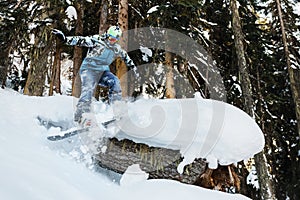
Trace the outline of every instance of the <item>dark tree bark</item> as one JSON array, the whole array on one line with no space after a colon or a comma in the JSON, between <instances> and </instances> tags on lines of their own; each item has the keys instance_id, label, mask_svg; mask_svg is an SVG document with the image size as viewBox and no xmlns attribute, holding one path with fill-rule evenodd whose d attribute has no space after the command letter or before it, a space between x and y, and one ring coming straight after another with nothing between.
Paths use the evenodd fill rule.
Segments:
<instances>
[{"instance_id":1,"label":"dark tree bark","mask_svg":"<svg viewBox=\"0 0 300 200\"><path fill-rule=\"evenodd\" d=\"M168 51L165 52L165 56L166 74L166 95L165 93L166 98L176 98L176 93L174 79L173 65L172 58L173 60L172 53ZM168 38L166 38L167 40L165 41L168 41ZM165 48L168 50L168 47Z\"/></svg>"},{"instance_id":2,"label":"dark tree bark","mask_svg":"<svg viewBox=\"0 0 300 200\"><path fill-rule=\"evenodd\" d=\"M81 80L79 75L79 71L82 61L83 57L82 54L83 52L82 47L75 46L74 49L73 68L72 90L72 96L79 97L81 92ZM82 35L83 33L83 22L84 10L82 1L80 1L75 3L75 7L77 12L77 20L75 32L75 35Z\"/></svg>"},{"instance_id":3,"label":"dark tree bark","mask_svg":"<svg viewBox=\"0 0 300 200\"><path fill-rule=\"evenodd\" d=\"M128 38L127 32L128 30L128 1L126 0L119 0L119 5L118 22L122 31L123 31L123 35L119 43L122 47L123 49L127 50ZM120 79L122 91L122 96L127 97L128 95L128 84L127 67L123 61L119 58L117 59L116 60L116 74L119 79Z\"/></svg>"},{"instance_id":4,"label":"dark tree bark","mask_svg":"<svg viewBox=\"0 0 300 200\"><path fill-rule=\"evenodd\" d=\"M108 11L108 2L106 0L102 0L104 1L101 1L101 9L100 7L101 12L100 17L99 30L99 34L101 34L105 32L108 27L107 23Z\"/></svg>"},{"instance_id":5,"label":"dark tree bark","mask_svg":"<svg viewBox=\"0 0 300 200\"><path fill-rule=\"evenodd\" d=\"M4 48L0 54L0 84L1 88L4 88L6 86L7 72L9 61L8 63L9 48Z\"/></svg>"},{"instance_id":6,"label":"dark tree bark","mask_svg":"<svg viewBox=\"0 0 300 200\"><path fill-rule=\"evenodd\" d=\"M107 20L108 14L108 2L107 0L103 0L102 2L101 0L100 12L99 27L99 33L100 35L104 33L108 28ZM99 100L99 97L102 96L103 93L107 94L107 88L102 88L102 87L98 85L95 90L95 94L94 95L97 100Z\"/></svg>"},{"instance_id":7,"label":"dark tree bark","mask_svg":"<svg viewBox=\"0 0 300 200\"><path fill-rule=\"evenodd\" d=\"M54 92L54 91L59 94L61 94L61 85L60 87L61 82L60 78L61 68L60 56L61 52L61 46L58 44L60 40L56 39L56 49L54 58L54 62L52 68L51 82L50 83L49 96L52 96Z\"/></svg>"},{"instance_id":8,"label":"dark tree bark","mask_svg":"<svg viewBox=\"0 0 300 200\"><path fill-rule=\"evenodd\" d=\"M290 57L290 51L288 45L287 37L286 35L285 24L284 24L282 12L280 0L276 0L280 22L282 35L282 39L284 47L284 49L286 60L288 71L291 87L292 94L295 105L295 109L296 113L298 129L298 134L300 137L300 68L296 69L292 67Z\"/></svg>"},{"instance_id":9,"label":"dark tree bark","mask_svg":"<svg viewBox=\"0 0 300 200\"><path fill-rule=\"evenodd\" d=\"M254 104L252 96L252 87L246 60L245 56L244 37L242 30L239 14L236 2L236 0L231 0L230 4L232 13L232 25L234 36L235 48L237 56L238 65L241 78L241 85L243 93L244 99L244 105L246 113L255 118L254 111ZM276 199L274 191L274 185L271 178L270 178L265 154L263 149L263 151L259 153L254 156L257 173L258 178L260 186L260 194L261 198L265 200L270 199Z\"/></svg>"},{"instance_id":10,"label":"dark tree bark","mask_svg":"<svg viewBox=\"0 0 300 200\"><path fill-rule=\"evenodd\" d=\"M31 66L28 75L27 81L24 89L24 93L25 95L36 96L42 96L44 91L45 82L46 76L48 69L48 63L49 53L51 49L52 45L51 43L47 41L47 38L50 38L49 33L50 35L50 31L46 28L45 27L41 30L37 30L35 43L35 47L31 53Z\"/></svg>"},{"instance_id":11,"label":"dark tree bark","mask_svg":"<svg viewBox=\"0 0 300 200\"><path fill-rule=\"evenodd\" d=\"M149 173L149 178L154 179L160 178L163 179L170 179L177 180L181 182L190 184L194 184L199 175L205 171L206 165L205 161L201 159L196 160L191 165L186 166L183 174L179 174L177 171L177 166L182 160L181 154L178 150L174 150L162 148L154 147L150 147L144 144L138 144L126 139L120 141L116 139L109 139L106 144L108 148L104 153L100 153L94 157L97 164L102 167L119 173L124 173L128 167L134 164L139 164L142 170Z\"/></svg>"}]
</instances>

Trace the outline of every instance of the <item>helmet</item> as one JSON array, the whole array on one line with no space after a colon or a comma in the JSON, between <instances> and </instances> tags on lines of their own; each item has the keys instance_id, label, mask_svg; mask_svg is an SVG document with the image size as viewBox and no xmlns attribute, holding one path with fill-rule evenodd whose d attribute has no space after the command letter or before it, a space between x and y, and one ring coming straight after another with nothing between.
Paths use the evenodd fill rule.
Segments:
<instances>
[{"instance_id":1,"label":"helmet","mask_svg":"<svg viewBox=\"0 0 300 200\"><path fill-rule=\"evenodd\" d=\"M112 26L107 30L107 34L108 36L116 39L119 40L120 36L121 38L122 32L122 31L119 26Z\"/></svg>"}]
</instances>

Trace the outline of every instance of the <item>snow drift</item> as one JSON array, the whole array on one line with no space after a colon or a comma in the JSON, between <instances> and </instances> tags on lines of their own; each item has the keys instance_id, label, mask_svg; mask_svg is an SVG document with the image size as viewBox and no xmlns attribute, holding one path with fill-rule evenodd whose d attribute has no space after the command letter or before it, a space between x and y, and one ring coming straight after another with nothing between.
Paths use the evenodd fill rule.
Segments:
<instances>
[{"instance_id":1,"label":"snow drift","mask_svg":"<svg viewBox=\"0 0 300 200\"><path fill-rule=\"evenodd\" d=\"M147 176L137 178L136 184L133 177L125 174L122 178L122 186L115 183L117 178L108 176L102 173L96 173L88 168L87 163L79 162L74 162L74 152L68 141L63 141L58 144L45 139L50 130L39 125L36 116L41 115L57 120L66 120L71 118L77 101L75 98L66 96L40 97L29 97L7 90L0 89L0 104L1 108L0 125L0 156L1 160L0 169L0 199L20 199L28 200L37 199L97 199L101 198L108 199L151 199L155 198L162 199L169 199L171 195L173 200L198 198L200 196L207 199L249 199L241 195L233 195L209 190L168 180L145 180ZM259 151L263 144L262 134L247 115L231 118L231 112L236 113L235 108L225 106L225 119L220 129L222 133L213 143L213 147L206 151L207 157L213 156L215 160L230 162L236 161ZM182 126L177 124L184 132L193 130L193 137L195 139L191 144L189 139L185 146L181 146L177 136L172 135L171 140L168 135L161 134L166 132L164 128L171 127L172 123L182 120L177 117L176 112L185 107L185 102L172 102L162 101L165 112L165 124L156 135L139 137L122 129L122 124L108 129L108 134L120 137L129 136L133 139L143 141L152 145L160 145L172 148L180 148L185 156L191 159L200 155L198 150L194 150L196 144L206 140L207 135L199 135L207 126L212 115L206 115L205 120L201 117L200 113L209 113L214 106L209 100L202 110L198 109L197 126L193 125L192 130L187 124ZM147 100L128 104L128 115L124 120L130 120L139 128L147 127L152 123L149 117L155 115L155 109L148 109L151 103L147 104ZM97 114L97 118L104 120L111 117L117 111L96 102L94 107L106 115ZM144 119L137 120L133 117L138 117L131 105L136 109L143 108ZM237 118L246 118L248 128L242 126ZM82 146L85 144L79 144L82 156L84 152ZM248 141L245 149L245 143L240 145L240 141ZM168 109L172 109L173 113L169 113ZM202 101L197 100L197 105ZM242 140L242 134L246 140ZM181 117L187 116L184 113ZM163 105L158 102L158 106ZM130 180L125 179L130 176ZM255 143L256 148L252 147Z\"/></svg>"},{"instance_id":2,"label":"snow drift","mask_svg":"<svg viewBox=\"0 0 300 200\"><path fill-rule=\"evenodd\" d=\"M116 129L110 132L113 136L121 139L128 138L138 143L144 143L153 146L179 150L184 158L183 162L178 166L178 170L181 174L184 166L193 162L195 158L206 158L210 168L217 168L217 164L226 165L232 164L251 157L262 150L264 146L264 137L262 131L253 119L243 111L229 104L219 101L209 99L194 98L190 99L141 99L131 103L121 103L113 106L111 109L97 115L99 119L108 113L114 113L110 115L122 115L121 121L113 125Z\"/></svg>"}]
</instances>

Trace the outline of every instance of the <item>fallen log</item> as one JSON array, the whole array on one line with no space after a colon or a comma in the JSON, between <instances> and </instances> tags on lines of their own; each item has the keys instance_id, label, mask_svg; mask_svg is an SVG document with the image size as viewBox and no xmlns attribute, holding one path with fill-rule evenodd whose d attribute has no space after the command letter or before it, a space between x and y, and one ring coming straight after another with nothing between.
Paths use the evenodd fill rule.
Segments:
<instances>
[{"instance_id":1,"label":"fallen log","mask_svg":"<svg viewBox=\"0 0 300 200\"><path fill-rule=\"evenodd\" d=\"M139 164L141 169L149 174L149 179L168 179L177 180L184 183L190 184L194 184L198 176L204 172L206 167L206 162L202 159L198 159L189 165L185 166L183 174L179 174L177 170L177 166L183 159L179 151L165 148L155 147L151 147L145 144L140 143L136 143L132 141L127 139L119 140L115 138L106 140L106 151L102 153L102 152L94 156L95 163L101 167L122 174L125 172L128 167L134 164Z\"/></svg>"}]
</instances>

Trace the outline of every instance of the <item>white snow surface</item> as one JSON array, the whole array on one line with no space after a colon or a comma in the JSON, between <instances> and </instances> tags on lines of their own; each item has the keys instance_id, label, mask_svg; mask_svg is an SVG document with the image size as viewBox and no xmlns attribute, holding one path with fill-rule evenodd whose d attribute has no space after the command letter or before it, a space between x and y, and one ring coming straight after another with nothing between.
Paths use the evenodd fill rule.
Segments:
<instances>
[{"instance_id":1,"label":"white snow surface","mask_svg":"<svg viewBox=\"0 0 300 200\"><path fill-rule=\"evenodd\" d=\"M158 5L156 6L155 6L151 8L147 11L147 14L150 14L157 11L159 7Z\"/></svg>"},{"instance_id":2,"label":"white snow surface","mask_svg":"<svg viewBox=\"0 0 300 200\"><path fill-rule=\"evenodd\" d=\"M298 2L297 4L296 2L294 9L295 9L295 13L299 15L300 15L300 2Z\"/></svg>"},{"instance_id":3,"label":"white snow surface","mask_svg":"<svg viewBox=\"0 0 300 200\"><path fill-rule=\"evenodd\" d=\"M136 184L140 182L148 180L149 174L141 170L139 164L135 164L130 166L129 166L125 172L120 180L120 185L123 186L130 186Z\"/></svg>"},{"instance_id":4,"label":"white snow surface","mask_svg":"<svg viewBox=\"0 0 300 200\"><path fill-rule=\"evenodd\" d=\"M66 120L72 118L77 99L72 97L60 95L49 97L30 97L8 90L0 89L0 105L1 109L0 122L0 199L11 200L30 200L37 199L41 200L60 199L87 200L100 199L171 199L175 200L204 198L202 199L218 200L222 199L231 200L249 199L239 194L230 194L206 189L169 180L147 180L147 174L143 172L136 166L131 166L121 179L123 184L118 183L116 174L111 176L94 168L90 163L89 152L93 153L96 149L92 149L91 140L84 140L84 136L75 137L71 140L66 140L55 142L47 141L46 136L51 132L44 127L40 126L36 117L40 115L56 120ZM200 155L195 146L201 144L201 140L213 144L213 148L207 148L202 144L200 148L212 162L233 162L257 153L263 146L264 140L260 130L250 117L230 105L224 107L226 111L224 123L217 124L220 129L212 128L223 133L212 138L211 142L204 136L199 136L200 131L205 129L206 124L217 125L209 120L217 116L199 117L200 113L208 114L215 105L218 111L220 104L208 100L204 107L200 106L204 101L200 100L190 100L185 101L162 101L156 106L141 100L128 105L128 115L132 121L136 117L143 117L137 121L138 128L157 122L155 120L151 122L147 121L147 106L151 106L153 115L160 113L167 118L155 117L160 120L165 119L164 125L156 135L137 136L130 132L127 136L137 140L141 140L152 145L179 148L186 157L186 164L191 159ZM183 108L189 111L190 107L186 105L187 101L193 105L199 105L196 109L199 113L198 117L192 113L200 124L189 127L181 118L187 116ZM176 131L177 136L168 139L165 128L169 128L173 131L178 127L184 132L188 132L186 144L178 142L185 137L180 135L181 131ZM120 137L126 137L126 131L119 132L123 129L122 124L118 124L120 128L109 127L106 133ZM104 121L111 116L108 108L101 104L95 104L96 109L105 111L102 117L99 113L96 118ZM145 116L138 116L134 109L130 110L136 102L135 109L143 108ZM172 123L178 122L172 130ZM191 144L190 135L195 138ZM166 106L165 110L161 110L161 105ZM178 112L181 108L181 114L178 119ZM188 119L191 123L196 121L193 119ZM230 128L232 135L227 132ZM165 111L165 115L160 112ZM239 116L234 115L239 112ZM220 112L221 116L225 113ZM171 108L173 112L169 113Z\"/></svg>"},{"instance_id":5,"label":"white snow surface","mask_svg":"<svg viewBox=\"0 0 300 200\"><path fill-rule=\"evenodd\" d=\"M120 139L127 138L139 143L145 143L151 146L162 147L179 150L184 158L177 170L182 174L184 166L193 162L195 158L206 158L210 168L216 169L218 164L227 165L241 161L249 158L263 149L264 145L264 137L262 131L253 119L243 111L229 104L219 101L208 99L194 98L188 99L141 99L132 103L122 104L119 106L114 106L114 115L120 112L123 117L117 124L119 128L114 135Z\"/></svg>"},{"instance_id":6,"label":"white snow surface","mask_svg":"<svg viewBox=\"0 0 300 200\"><path fill-rule=\"evenodd\" d=\"M76 20L77 18L77 13L75 7L71 6L68 6L68 7L65 12L66 12L66 14L70 20Z\"/></svg>"}]
</instances>

